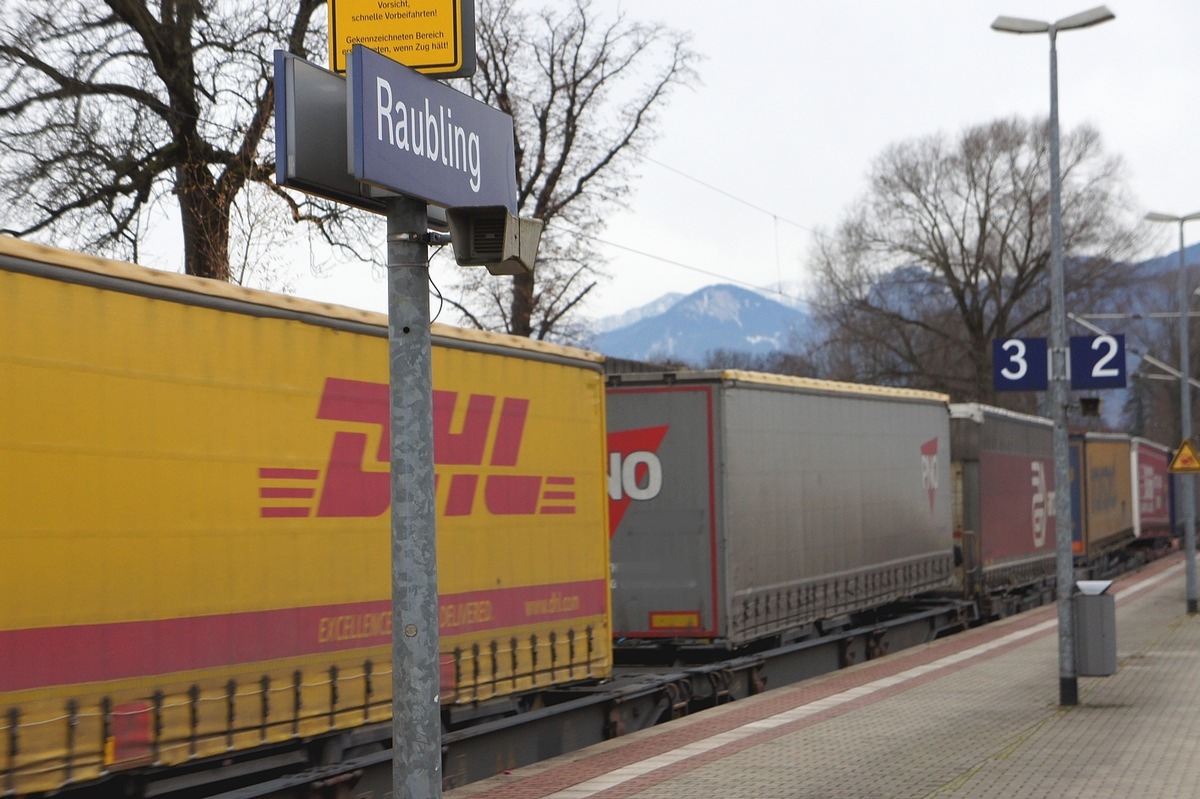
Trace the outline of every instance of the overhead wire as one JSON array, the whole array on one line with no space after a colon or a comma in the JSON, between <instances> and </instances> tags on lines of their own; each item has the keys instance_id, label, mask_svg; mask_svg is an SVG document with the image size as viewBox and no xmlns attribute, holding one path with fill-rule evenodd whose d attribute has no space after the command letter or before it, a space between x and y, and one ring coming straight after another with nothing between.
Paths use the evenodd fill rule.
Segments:
<instances>
[{"instance_id":1,"label":"overhead wire","mask_svg":"<svg viewBox=\"0 0 1200 799\"><path fill-rule=\"evenodd\" d=\"M559 230L591 240L604 245L710 277L749 288L761 293L772 294L796 303L811 305L811 301L805 298L788 294L778 289L774 289L700 267L606 239L577 228L567 228L556 221L547 226Z\"/></svg>"},{"instance_id":2,"label":"overhead wire","mask_svg":"<svg viewBox=\"0 0 1200 799\"><path fill-rule=\"evenodd\" d=\"M789 219L718 187L676 168L662 162L649 156L643 156L643 160L654 164L721 195L733 200L754 210L772 217L772 218L815 235L820 235L820 231Z\"/></svg>"},{"instance_id":3,"label":"overhead wire","mask_svg":"<svg viewBox=\"0 0 1200 799\"><path fill-rule=\"evenodd\" d=\"M777 278L777 286L773 288L749 282L726 274L710 270L625 245L578 230L567 231L602 244L703 275L750 288L761 293L773 295L794 303L813 305L812 300L783 291L779 231L780 222L807 232L815 236L823 236L820 231L792 220L650 156L643 156L643 159L698 185L747 207L752 210L770 217L773 221Z\"/></svg>"},{"instance_id":4,"label":"overhead wire","mask_svg":"<svg viewBox=\"0 0 1200 799\"><path fill-rule=\"evenodd\" d=\"M681 170L649 156L643 156L645 160L749 208L772 218L775 248L777 279L777 290L772 291L760 286L753 286L757 291L768 291L791 301L812 304L807 299L790 295L782 290L782 264L779 234L779 226L781 222L819 237L825 236L822 232L812 227L797 222L756 204ZM726 278L738 282L732 278Z\"/></svg>"}]
</instances>

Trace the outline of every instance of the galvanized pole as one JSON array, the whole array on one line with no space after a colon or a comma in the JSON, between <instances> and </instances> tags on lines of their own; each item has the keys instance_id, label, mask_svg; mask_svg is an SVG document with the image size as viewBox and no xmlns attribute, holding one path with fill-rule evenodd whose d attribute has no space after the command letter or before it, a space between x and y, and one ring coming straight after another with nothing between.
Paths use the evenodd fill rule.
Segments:
<instances>
[{"instance_id":1,"label":"galvanized pole","mask_svg":"<svg viewBox=\"0 0 1200 799\"><path fill-rule=\"evenodd\" d=\"M1072 597L1074 586L1068 428L1069 384L1064 282L1063 249L1061 222L1061 189L1057 78L1056 28L1052 23L1049 27L1050 51L1050 97L1049 142L1051 197L1051 258L1050 263L1051 307L1049 399L1052 413L1056 511L1055 521L1059 640L1060 706L1078 705Z\"/></svg>"},{"instance_id":2,"label":"galvanized pole","mask_svg":"<svg viewBox=\"0 0 1200 799\"><path fill-rule=\"evenodd\" d=\"M1180 371L1181 425L1181 434L1184 442L1190 441L1192 433L1191 417L1192 413L1191 401L1188 303L1189 297L1184 242L1184 218L1179 218L1179 274L1178 278L1179 332L1181 359ZM1198 609L1196 558L1196 533L1194 495L1194 475L1188 471L1181 475L1180 483L1182 512L1184 516L1184 541L1186 557L1186 608L1188 614L1196 614Z\"/></svg>"},{"instance_id":3,"label":"galvanized pole","mask_svg":"<svg viewBox=\"0 0 1200 799\"><path fill-rule=\"evenodd\" d=\"M1069 379L1068 344L1066 330L1061 203L1056 37L1059 31L1088 27L1114 19L1115 15L1103 5L1050 23L1029 19L1000 16L992 24L992 29L1019 34L1048 32L1050 41L1050 120L1049 141L1051 196L1051 255L1050 262L1051 300L1049 400L1052 407L1055 496L1056 564L1058 597L1060 705L1078 705L1074 631L1071 599L1074 587L1068 429Z\"/></svg>"},{"instance_id":4,"label":"galvanized pole","mask_svg":"<svg viewBox=\"0 0 1200 799\"><path fill-rule=\"evenodd\" d=\"M442 792L437 566L436 556L430 317L428 283L427 206L423 201L399 196L388 203L387 230L391 463L392 652L393 730L393 798L398 799L438 799Z\"/></svg>"}]
</instances>

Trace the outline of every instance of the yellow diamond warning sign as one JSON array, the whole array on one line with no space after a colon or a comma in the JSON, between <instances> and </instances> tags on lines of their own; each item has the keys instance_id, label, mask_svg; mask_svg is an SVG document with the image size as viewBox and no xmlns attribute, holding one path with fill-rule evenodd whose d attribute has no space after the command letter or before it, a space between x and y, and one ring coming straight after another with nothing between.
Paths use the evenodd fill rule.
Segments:
<instances>
[{"instance_id":1,"label":"yellow diamond warning sign","mask_svg":"<svg viewBox=\"0 0 1200 799\"><path fill-rule=\"evenodd\" d=\"M1189 440L1185 440L1181 445L1178 450L1168 469L1169 472L1200 472L1200 462L1195 449Z\"/></svg>"},{"instance_id":2,"label":"yellow diamond warning sign","mask_svg":"<svg viewBox=\"0 0 1200 799\"><path fill-rule=\"evenodd\" d=\"M459 0L328 0L330 71L345 73L348 54L353 44L358 43L418 71L441 78L470 76L475 71L475 47L474 2Z\"/></svg>"}]
</instances>

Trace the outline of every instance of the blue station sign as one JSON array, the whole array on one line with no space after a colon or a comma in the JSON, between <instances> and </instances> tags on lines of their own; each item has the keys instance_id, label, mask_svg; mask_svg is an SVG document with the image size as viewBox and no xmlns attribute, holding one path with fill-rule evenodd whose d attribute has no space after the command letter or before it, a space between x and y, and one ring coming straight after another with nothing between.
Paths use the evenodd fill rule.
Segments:
<instances>
[{"instance_id":1,"label":"blue station sign","mask_svg":"<svg viewBox=\"0 0 1200 799\"><path fill-rule=\"evenodd\" d=\"M1072 389L1079 390L1117 389L1126 387L1126 366L1124 335L1100 335L1089 337L1070 337L1070 378Z\"/></svg>"},{"instance_id":2,"label":"blue station sign","mask_svg":"<svg viewBox=\"0 0 1200 799\"><path fill-rule=\"evenodd\" d=\"M1048 353L1046 338L1011 338L1003 340L993 340L993 383L995 391L1037 391L1046 390L1048 386Z\"/></svg>"},{"instance_id":3,"label":"blue station sign","mask_svg":"<svg viewBox=\"0 0 1200 799\"><path fill-rule=\"evenodd\" d=\"M1125 388L1127 380L1124 335L1107 335L1071 337L1069 343L1069 365L1070 387L1074 390L1091 390ZM1049 384L1048 344L1046 338L1012 338L993 341L993 386L995 391L1045 391Z\"/></svg>"},{"instance_id":4,"label":"blue station sign","mask_svg":"<svg viewBox=\"0 0 1200 799\"><path fill-rule=\"evenodd\" d=\"M441 207L504 206L514 215L517 211L514 135L512 117L363 46L356 44L351 50L348 65L350 152L349 170L356 180L385 190L421 199Z\"/></svg>"}]
</instances>

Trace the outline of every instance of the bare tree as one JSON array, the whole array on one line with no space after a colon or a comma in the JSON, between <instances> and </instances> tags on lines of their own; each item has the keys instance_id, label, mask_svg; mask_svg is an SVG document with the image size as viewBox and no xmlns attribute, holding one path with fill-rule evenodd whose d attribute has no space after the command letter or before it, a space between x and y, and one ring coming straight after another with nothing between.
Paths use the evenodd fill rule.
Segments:
<instances>
[{"instance_id":1,"label":"bare tree","mask_svg":"<svg viewBox=\"0 0 1200 799\"><path fill-rule=\"evenodd\" d=\"M629 192L630 169L654 133L656 116L673 88L692 80L694 58L685 36L666 27L633 22L620 12L604 23L589 0L576 0L535 13L526 12L516 0L481 0L477 13L478 71L469 81L472 95L514 118L519 214L543 220L546 224L534 273L501 280L475 269L460 273L460 294L448 299L469 325L543 339L573 340L580 332L573 318L603 272L592 238L604 228L605 214L619 205Z\"/></svg>"},{"instance_id":2,"label":"bare tree","mask_svg":"<svg viewBox=\"0 0 1200 799\"><path fill-rule=\"evenodd\" d=\"M226 280L232 277L230 248L242 250L238 235L231 241L231 221L254 216L261 231L261 210L236 209L237 203L273 204L275 218L309 222L335 247L351 246L366 219L364 214L279 190L274 181L272 53L278 47L303 56L325 49L323 0L28 0L7 5L0 19L0 199L5 209L0 226L7 234L64 240L78 247L136 258L141 220L166 204L177 204L182 232L186 273ZM255 184L268 190L247 193Z\"/></svg>"},{"instance_id":3,"label":"bare tree","mask_svg":"<svg viewBox=\"0 0 1200 799\"><path fill-rule=\"evenodd\" d=\"M828 335L822 349L823 372L835 378L903 385L945 391L957 400L997 401L992 392L991 342L997 338L1044 335L1048 328L1049 198L1047 123L1005 118L968 129L954 139L936 135L891 146L873 163L866 195L852 207L833 236L817 240L812 260L821 279L817 305ZM1104 154L1098 132L1082 126L1062 137L1063 219L1067 305L1070 310L1091 311L1136 277L1126 264L1141 245L1145 228L1127 223L1132 208L1124 193L1120 160ZM1009 395L1003 400L1009 407L1023 399Z\"/></svg>"},{"instance_id":4,"label":"bare tree","mask_svg":"<svg viewBox=\"0 0 1200 799\"><path fill-rule=\"evenodd\" d=\"M1140 267L1138 284L1116 311L1120 318L1093 320L1103 327L1125 335L1127 349L1134 364L1122 412L1122 424L1133 434L1173 446L1182 440L1180 383L1178 375L1181 359L1179 336L1178 254L1146 261ZM1194 347L1189 347L1190 366L1184 371L1195 377L1200 356ZM1194 258L1189 256L1187 285L1196 286L1198 268ZM1189 319L1189 341L1195 341L1196 320ZM1196 403L1200 392L1193 388L1191 398Z\"/></svg>"},{"instance_id":5,"label":"bare tree","mask_svg":"<svg viewBox=\"0 0 1200 799\"><path fill-rule=\"evenodd\" d=\"M762 372L800 377L816 377L816 372L812 365L801 352L778 350L765 353L752 353L741 351L722 349L708 351L697 368L702 369L733 369Z\"/></svg>"}]
</instances>

